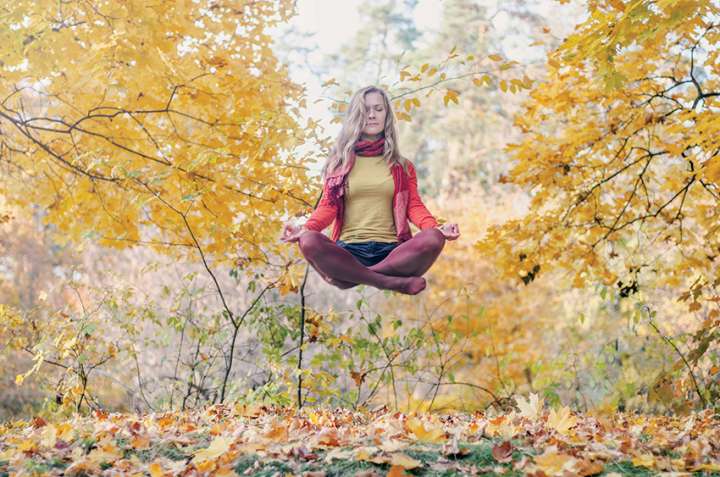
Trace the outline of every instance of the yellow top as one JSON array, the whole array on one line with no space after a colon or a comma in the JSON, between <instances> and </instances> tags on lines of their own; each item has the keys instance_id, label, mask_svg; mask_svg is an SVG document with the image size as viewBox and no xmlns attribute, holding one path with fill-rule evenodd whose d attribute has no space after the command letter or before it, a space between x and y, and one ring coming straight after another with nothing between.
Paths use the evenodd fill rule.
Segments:
<instances>
[{"instance_id":1,"label":"yellow top","mask_svg":"<svg viewBox=\"0 0 720 477\"><path fill-rule=\"evenodd\" d=\"M345 194L343 226L339 239L347 243L373 241L390 243L398 241L392 211L392 203L394 192L394 182L391 171L383 156L357 156L354 165L347 178L348 189Z\"/></svg>"}]
</instances>

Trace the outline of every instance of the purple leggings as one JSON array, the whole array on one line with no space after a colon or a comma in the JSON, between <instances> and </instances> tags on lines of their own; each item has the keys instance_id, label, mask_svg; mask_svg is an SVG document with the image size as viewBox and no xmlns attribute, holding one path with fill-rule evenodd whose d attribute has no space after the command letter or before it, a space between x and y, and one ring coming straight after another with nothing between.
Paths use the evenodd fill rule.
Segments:
<instances>
[{"instance_id":1,"label":"purple leggings","mask_svg":"<svg viewBox=\"0 0 720 477\"><path fill-rule=\"evenodd\" d=\"M342 248L321 232L309 231L302 234L298 242L302 254L315 270L329 283L341 289L351 288L359 284L366 284L382 289L390 289L414 295L425 288L425 281L421 277L433 264L443 249L446 239L440 230L433 228L420 231L410 239L398 245L379 263L366 267L361 263L348 251Z\"/></svg>"}]
</instances>

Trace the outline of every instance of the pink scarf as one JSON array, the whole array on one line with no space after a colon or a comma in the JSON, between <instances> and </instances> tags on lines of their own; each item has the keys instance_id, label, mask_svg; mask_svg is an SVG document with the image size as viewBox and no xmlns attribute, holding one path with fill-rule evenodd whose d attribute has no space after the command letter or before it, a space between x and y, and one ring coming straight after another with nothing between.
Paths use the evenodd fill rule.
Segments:
<instances>
[{"instance_id":1,"label":"pink scarf","mask_svg":"<svg viewBox=\"0 0 720 477\"><path fill-rule=\"evenodd\" d=\"M329 175L326 179L328 190L328 198L331 204L336 205L344 193L344 186L346 182L346 178L354 165L356 156L378 156L384 153L385 138L382 136L375 140L358 140L353 147L353 152L349 155L349 159L343 167Z\"/></svg>"}]
</instances>

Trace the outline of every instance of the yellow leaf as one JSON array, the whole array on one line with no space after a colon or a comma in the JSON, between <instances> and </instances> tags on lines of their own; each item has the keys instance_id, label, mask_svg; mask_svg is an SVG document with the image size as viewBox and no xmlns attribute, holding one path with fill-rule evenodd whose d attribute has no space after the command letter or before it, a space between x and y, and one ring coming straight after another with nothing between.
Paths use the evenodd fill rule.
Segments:
<instances>
[{"instance_id":1,"label":"yellow leaf","mask_svg":"<svg viewBox=\"0 0 720 477\"><path fill-rule=\"evenodd\" d=\"M501 90L506 93L508 88L506 80L501 80L499 85Z\"/></svg>"},{"instance_id":2,"label":"yellow leaf","mask_svg":"<svg viewBox=\"0 0 720 477\"><path fill-rule=\"evenodd\" d=\"M151 477L162 477L164 474L163 470L161 465L157 463L153 463L149 465L149 470Z\"/></svg>"},{"instance_id":3,"label":"yellow leaf","mask_svg":"<svg viewBox=\"0 0 720 477\"><path fill-rule=\"evenodd\" d=\"M426 63L422 65L420 69L420 72L423 73L429 68L429 64L427 63Z\"/></svg>"},{"instance_id":4,"label":"yellow leaf","mask_svg":"<svg viewBox=\"0 0 720 477\"><path fill-rule=\"evenodd\" d=\"M561 434L566 435L570 429L577 424L577 418L573 416L568 408L563 406L557 410L553 409L550 412L548 418L548 425Z\"/></svg>"},{"instance_id":5,"label":"yellow leaf","mask_svg":"<svg viewBox=\"0 0 720 477\"><path fill-rule=\"evenodd\" d=\"M433 426L428 423L424 423L416 417L412 417L407 420L406 425L407 429L414 434L419 441L435 443L443 442L445 439L445 433L442 428Z\"/></svg>"},{"instance_id":6,"label":"yellow leaf","mask_svg":"<svg viewBox=\"0 0 720 477\"><path fill-rule=\"evenodd\" d=\"M412 117L408 114L404 112L400 111L396 111L396 113L395 114L399 121L400 120L411 121Z\"/></svg>"},{"instance_id":7,"label":"yellow leaf","mask_svg":"<svg viewBox=\"0 0 720 477\"><path fill-rule=\"evenodd\" d=\"M546 451L545 453L534 457L534 462L542 471L551 476L556 475L560 475L566 472L572 472L576 460L572 456L550 451Z\"/></svg>"},{"instance_id":8,"label":"yellow leaf","mask_svg":"<svg viewBox=\"0 0 720 477\"><path fill-rule=\"evenodd\" d=\"M57 430L55 426L51 424L51 425L46 426L43 430L41 435L41 439L40 443L45 447L51 448L55 446L57 438Z\"/></svg>"},{"instance_id":9,"label":"yellow leaf","mask_svg":"<svg viewBox=\"0 0 720 477\"><path fill-rule=\"evenodd\" d=\"M632 464L636 466L641 467L653 468L655 465L655 457L651 454L641 454L633 457L632 460Z\"/></svg>"},{"instance_id":10,"label":"yellow leaf","mask_svg":"<svg viewBox=\"0 0 720 477\"><path fill-rule=\"evenodd\" d=\"M457 104L459 104L459 102L457 98L458 96L458 92L450 89L448 89L443 99L445 106L447 106L450 101L452 101Z\"/></svg>"},{"instance_id":11,"label":"yellow leaf","mask_svg":"<svg viewBox=\"0 0 720 477\"><path fill-rule=\"evenodd\" d=\"M356 448L354 452L354 456L355 460L369 460L378 450L378 448L373 446L362 446L357 448Z\"/></svg>"},{"instance_id":12,"label":"yellow leaf","mask_svg":"<svg viewBox=\"0 0 720 477\"><path fill-rule=\"evenodd\" d=\"M544 401L539 399L538 395L535 393L531 393L527 399L521 396L515 398L518 407L520 411L520 415L529 419L533 420L537 419L543 407Z\"/></svg>"},{"instance_id":13,"label":"yellow leaf","mask_svg":"<svg viewBox=\"0 0 720 477\"><path fill-rule=\"evenodd\" d=\"M17 449L22 452L25 452L33 450L36 448L36 443L29 439L26 439L22 441L17 445Z\"/></svg>"},{"instance_id":14,"label":"yellow leaf","mask_svg":"<svg viewBox=\"0 0 720 477\"><path fill-rule=\"evenodd\" d=\"M147 449L150 445L150 438L146 435L135 435L130 442L131 447L135 449Z\"/></svg>"},{"instance_id":15,"label":"yellow leaf","mask_svg":"<svg viewBox=\"0 0 720 477\"><path fill-rule=\"evenodd\" d=\"M502 59L502 57L500 55L496 54L492 54L487 57L493 61L501 61Z\"/></svg>"},{"instance_id":16,"label":"yellow leaf","mask_svg":"<svg viewBox=\"0 0 720 477\"><path fill-rule=\"evenodd\" d=\"M503 415L489 421L485 427L484 431L487 436L492 437L501 437L505 440L510 440L521 431L520 427L513 424L506 416Z\"/></svg>"},{"instance_id":17,"label":"yellow leaf","mask_svg":"<svg viewBox=\"0 0 720 477\"><path fill-rule=\"evenodd\" d=\"M209 446L196 452L192 461L195 465L202 462L215 460L223 454L227 452L234 440L233 438L225 436L218 436L211 442Z\"/></svg>"},{"instance_id":18,"label":"yellow leaf","mask_svg":"<svg viewBox=\"0 0 720 477\"><path fill-rule=\"evenodd\" d=\"M394 466L400 466L405 469L413 469L417 467L422 466L422 462L415 459L403 453L394 453L391 459L390 464Z\"/></svg>"}]
</instances>

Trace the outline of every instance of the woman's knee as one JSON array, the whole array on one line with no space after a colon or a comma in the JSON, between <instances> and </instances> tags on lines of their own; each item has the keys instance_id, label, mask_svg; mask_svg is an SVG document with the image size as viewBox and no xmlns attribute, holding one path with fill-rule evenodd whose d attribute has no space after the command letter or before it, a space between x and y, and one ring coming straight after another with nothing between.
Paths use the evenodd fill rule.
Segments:
<instances>
[{"instance_id":1,"label":"woman's knee","mask_svg":"<svg viewBox=\"0 0 720 477\"><path fill-rule=\"evenodd\" d=\"M314 231L307 231L301 235L298 241L298 244L301 251L305 256L314 256L322 245L322 242L327 241L327 237L320 232Z\"/></svg>"},{"instance_id":2,"label":"woman's knee","mask_svg":"<svg viewBox=\"0 0 720 477\"><path fill-rule=\"evenodd\" d=\"M441 231L437 228L433 228L422 232L428 232L423 234L422 241L422 247L424 251L431 252L438 252L442 250L444 246L446 241L445 237Z\"/></svg>"}]
</instances>

